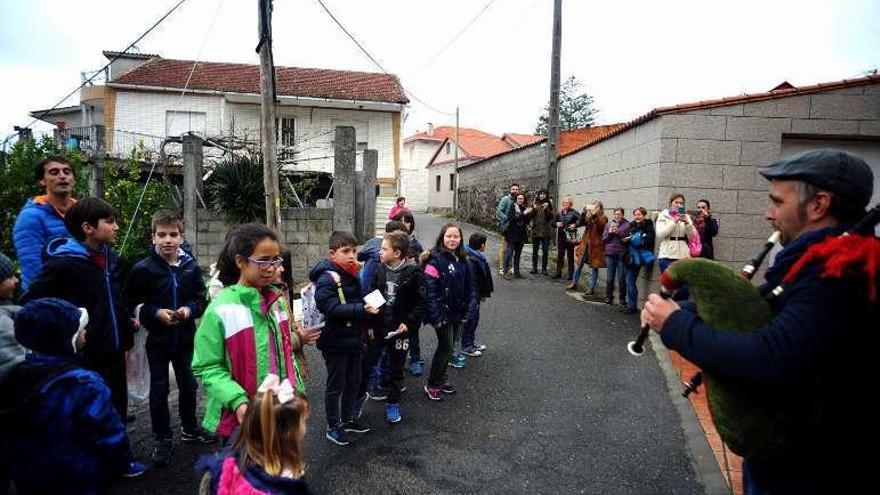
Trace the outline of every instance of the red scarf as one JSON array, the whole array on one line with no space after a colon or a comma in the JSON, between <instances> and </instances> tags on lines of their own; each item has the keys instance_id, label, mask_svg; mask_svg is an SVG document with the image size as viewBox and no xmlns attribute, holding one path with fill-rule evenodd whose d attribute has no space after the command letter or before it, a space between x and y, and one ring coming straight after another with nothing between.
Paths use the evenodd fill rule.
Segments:
<instances>
[{"instance_id":1,"label":"red scarf","mask_svg":"<svg viewBox=\"0 0 880 495\"><path fill-rule=\"evenodd\" d=\"M356 278L358 278L358 272L360 268L357 262L352 262L347 264L343 264L333 261L335 265L351 275Z\"/></svg>"}]
</instances>

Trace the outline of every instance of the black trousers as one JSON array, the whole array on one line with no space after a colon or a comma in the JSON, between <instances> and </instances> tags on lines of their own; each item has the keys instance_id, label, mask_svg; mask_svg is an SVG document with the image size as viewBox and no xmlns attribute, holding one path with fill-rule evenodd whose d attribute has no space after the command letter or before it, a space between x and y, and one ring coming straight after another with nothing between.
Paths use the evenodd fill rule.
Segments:
<instances>
[{"instance_id":1,"label":"black trousers","mask_svg":"<svg viewBox=\"0 0 880 495\"><path fill-rule=\"evenodd\" d=\"M147 348L147 355L150 371L150 384L149 405L153 435L156 440L164 440L173 438L170 423L170 413L168 403L169 387L169 363L173 367L178 387L178 397L179 401L178 410L183 429L188 432L194 431L197 426L196 413L196 395L197 385L191 366L193 350L182 350L168 351L151 349Z\"/></svg>"},{"instance_id":2,"label":"black trousers","mask_svg":"<svg viewBox=\"0 0 880 495\"><path fill-rule=\"evenodd\" d=\"M325 391L325 410L328 426L332 428L352 419L353 406L357 398L357 394L361 379L361 353L357 352L350 353L340 352L322 352L327 370L327 379Z\"/></svg>"},{"instance_id":3,"label":"black trousers","mask_svg":"<svg viewBox=\"0 0 880 495\"><path fill-rule=\"evenodd\" d=\"M364 352L361 370L361 378L357 398L362 398L368 390L371 372L378 363L385 351L389 355L389 373L387 382L380 384L389 389L388 403L399 403L404 377L403 370L407 352L409 348L409 332L388 340L383 337L389 332L385 332L377 333Z\"/></svg>"},{"instance_id":4,"label":"black trousers","mask_svg":"<svg viewBox=\"0 0 880 495\"><path fill-rule=\"evenodd\" d=\"M127 390L126 367L124 356L124 352L121 351L96 358L89 356L84 358L82 363L83 367L99 374L106 382L111 391L111 401L124 424L126 420L128 400Z\"/></svg>"}]
</instances>

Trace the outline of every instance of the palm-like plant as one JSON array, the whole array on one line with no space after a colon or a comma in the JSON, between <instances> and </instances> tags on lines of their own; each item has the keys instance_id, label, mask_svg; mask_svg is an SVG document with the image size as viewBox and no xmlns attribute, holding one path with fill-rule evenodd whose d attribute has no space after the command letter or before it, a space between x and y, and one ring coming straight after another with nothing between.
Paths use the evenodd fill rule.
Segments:
<instances>
[{"instance_id":1,"label":"palm-like plant","mask_svg":"<svg viewBox=\"0 0 880 495\"><path fill-rule=\"evenodd\" d=\"M225 161L217 164L206 186L209 203L214 210L223 213L228 221L232 223L244 223L265 220L265 202L262 163L249 157L245 157L231 161Z\"/></svg>"}]
</instances>

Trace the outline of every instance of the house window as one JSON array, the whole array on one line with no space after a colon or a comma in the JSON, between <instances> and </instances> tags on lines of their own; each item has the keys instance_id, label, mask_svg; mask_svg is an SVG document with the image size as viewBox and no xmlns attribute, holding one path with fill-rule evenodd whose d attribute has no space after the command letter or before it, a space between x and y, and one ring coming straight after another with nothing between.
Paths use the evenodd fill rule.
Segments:
<instances>
[{"instance_id":1,"label":"house window","mask_svg":"<svg viewBox=\"0 0 880 495\"><path fill-rule=\"evenodd\" d=\"M454 174L449 174L449 189L450 191L454 191L455 187L455 174L453 173Z\"/></svg>"},{"instance_id":2,"label":"house window","mask_svg":"<svg viewBox=\"0 0 880 495\"><path fill-rule=\"evenodd\" d=\"M291 117L283 117L276 119L276 132L279 151L278 155L281 160L293 160L295 153L295 118Z\"/></svg>"},{"instance_id":3,"label":"house window","mask_svg":"<svg viewBox=\"0 0 880 495\"><path fill-rule=\"evenodd\" d=\"M190 132L204 136L206 131L206 112L166 111L166 137L176 137Z\"/></svg>"},{"instance_id":4,"label":"house window","mask_svg":"<svg viewBox=\"0 0 880 495\"><path fill-rule=\"evenodd\" d=\"M450 154L451 147L451 143L447 142L446 141L445 148L445 154L448 155Z\"/></svg>"},{"instance_id":5,"label":"house window","mask_svg":"<svg viewBox=\"0 0 880 495\"><path fill-rule=\"evenodd\" d=\"M436 175L435 178L436 183L435 188L436 192L439 192L441 189L441 177L440 175Z\"/></svg>"}]
</instances>

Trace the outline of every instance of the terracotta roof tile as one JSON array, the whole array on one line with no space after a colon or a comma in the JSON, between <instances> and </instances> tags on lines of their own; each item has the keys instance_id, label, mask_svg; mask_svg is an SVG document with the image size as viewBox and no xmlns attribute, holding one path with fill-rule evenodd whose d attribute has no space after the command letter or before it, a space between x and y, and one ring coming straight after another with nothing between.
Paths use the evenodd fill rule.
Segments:
<instances>
[{"instance_id":1,"label":"terracotta roof tile","mask_svg":"<svg viewBox=\"0 0 880 495\"><path fill-rule=\"evenodd\" d=\"M501 139L509 143L512 147L516 148L528 145L542 140L545 136L528 134L506 133L502 135Z\"/></svg>"},{"instance_id":2,"label":"terracotta roof tile","mask_svg":"<svg viewBox=\"0 0 880 495\"><path fill-rule=\"evenodd\" d=\"M599 136L590 139L581 145L570 150L563 154L560 150L560 158L577 152L662 115L683 113L691 111L781 98L803 94L808 94L862 85L880 83L880 74L872 74L862 77L800 87L796 87L787 82L783 82L770 91L696 102L656 108Z\"/></svg>"},{"instance_id":3,"label":"terracotta roof tile","mask_svg":"<svg viewBox=\"0 0 880 495\"><path fill-rule=\"evenodd\" d=\"M180 89L184 88L192 70L192 76L187 87L192 89L225 92L260 94L259 65L191 61L154 58L114 79L110 84L121 84ZM409 102L397 77L393 75L338 70L284 67L278 66L276 70L277 95L350 100L389 102L405 104Z\"/></svg>"}]
</instances>

